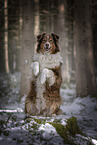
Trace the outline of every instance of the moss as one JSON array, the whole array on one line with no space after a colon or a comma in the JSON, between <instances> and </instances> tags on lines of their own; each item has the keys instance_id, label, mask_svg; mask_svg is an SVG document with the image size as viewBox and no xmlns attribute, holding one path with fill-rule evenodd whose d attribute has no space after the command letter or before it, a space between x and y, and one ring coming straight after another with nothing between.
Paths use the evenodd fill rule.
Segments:
<instances>
[{"instance_id":1,"label":"moss","mask_svg":"<svg viewBox=\"0 0 97 145\"><path fill-rule=\"evenodd\" d=\"M47 119L39 119L32 117L30 117L25 120L27 121L25 122L30 123L30 121L34 120L37 124L45 124L46 120Z\"/></svg>"},{"instance_id":2,"label":"moss","mask_svg":"<svg viewBox=\"0 0 97 145\"><path fill-rule=\"evenodd\" d=\"M35 130L37 130L39 126L37 124L33 123L31 127L32 128Z\"/></svg>"},{"instance_id":3,"label":"moss","mask_svg":"<svg viewBox=\"0 0 97 145\"><path fill-rule=\"evenodd\" d=\"M34 118L35 122L39 124L45 124L46 120L47 119L38 119Z\"/></svg>"},{"instance_id":4,"label":"moss","mask_svg":"<svg viewBox=\"0 0 97 145\"><path fill-rule=\"evenodd\" d=\"M64 142L65 144L76 145L73 140L74 139L70 139L73 137L77 134L79 134L83 135L83 134L79 127L77 123L77 119L74 117L72 117L68 119L67 119L66 123L67 122L66 126L64 126L61 124L57 122L49 122L49 124L50 124L55 127L55 128L57 132L64 140ZM71 138L69 137L72 136Z\"/></svg>"},{"instance_id":5,"label":"moss","mask_svg":"<svg viewBox=\"0 0 97 145\"><path fill-rule=\"evenodd\" d=\"M74 117L70 117L72 118L67 119L67 123L65 127L65 133L66 131L69 135L74 137L77 133L78 134L84 135L83 134L79 127L77 123L77 119Z\"/></svg>"},{"instance_id":6,"label":"moss","mask_svg":"<svg viewBox=\"0 0 97 145\"><path fill-rule=\"evenodd\" d=\"M68 136L65 130L65 128L62 124L58 123L50 122L48 123L50 124L54 127L55 127L56 130L59 135L64 139L64 143L66 144L75 145L75 143L73 141L69 140Z\"/></svg>"},{"instance_id":7,"label":"moss","mask_svg":"<svg viewBox=\"0 0 97 145\"><path fill-rule=\"evenodd\" d=\"M63 119L56 119L52 122L57 123L61 123L61 120Z\"/></svg>"},{"instance_id":8,"label":"moss","mask_svg":"<svg viewBox=\"0 0 97 145\"><path fill-rule=\"evenodd\" d=\"M49 122L49 124L50 124L54 127L55 127L56 130L59 135L63 138L64 138L65 130L63 125L59 123Z\"/></svg>"}]
</instances>

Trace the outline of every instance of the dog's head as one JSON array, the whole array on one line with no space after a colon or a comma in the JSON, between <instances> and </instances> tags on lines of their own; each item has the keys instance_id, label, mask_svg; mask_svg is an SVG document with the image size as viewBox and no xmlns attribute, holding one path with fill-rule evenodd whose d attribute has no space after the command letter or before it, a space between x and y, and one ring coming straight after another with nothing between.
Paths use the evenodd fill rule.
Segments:
<instances>
[{"instance_id":1,"label":"dog's head","mask_svg":"<svg viewBox=\"0 0 97 145\"><path fill-rule=\"evenodd\" d=\"M42 54L47 53L54 54L60 51L59 46L58 42L59 44L59 36L53 33L52 33L49 35L48 35L45 33L42 34L37 36L37 43L38 41L37 50L35 50L39 53L44 53Z\"/></svg>"}]
</instances>

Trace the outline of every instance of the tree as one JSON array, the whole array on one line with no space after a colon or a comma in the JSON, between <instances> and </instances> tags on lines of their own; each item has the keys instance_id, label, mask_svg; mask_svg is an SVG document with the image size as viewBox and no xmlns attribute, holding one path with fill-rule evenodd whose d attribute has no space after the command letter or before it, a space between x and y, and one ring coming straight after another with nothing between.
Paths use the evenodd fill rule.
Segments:
<instances>
[{"instance_id":1,"label":"tree","mask_svg":"<svg viewBox=\"0 0 97 145\"><path fill-rule=\"evenodd\" d=\"M4 27L5 31L4 34L4 38L5 44L4 42L5 54L5 63L6 73L9 73L9 65L8 52L8 1L6 0L4 2L4 20L5 22Z\"/></svg>"},{"instance_id":2,"label":"tree","mask_svg":"<svg viewBox=\"0 0 97 145\"><path fill-rule=\"evenodd\" d=\"M1 2L0 5L0 72L6 72L5 59L5 53L4 40L4 29L5 31L4 24L4 10L3 12L4 5L4 1L0 1Z\"/></svg>"},{"instance_id":3,"label":"tree","mask_svg":"<svg viewBox=\"0 0 97 145\"><path fill-rule=\"evenodd\" d=\"M31 76L30 69L32 58L33 48L32 50L33 44L33 2L32 0L26 1L28 0L24 0L23 3L23 35L22 42L21 57L20 59L21 63L21 91L20 89L21 98L24 94L28 94L28 92L30 88L30 78Z\"/></svg>"},{"instance_id":4,"label":"tree","mask_svg":"<svg viewBox=\"0 0 97 145\"><path fill-rule=\"evenodd\" d=\"M14 73L16 69L19 70L18 67L19 69L19 64L18 62L19 58L19 54L18 50L19 51L18 47L19 43L19 10L20 6L19 4L19 0L13 2L12 0L8 0L8 49L9 59L8 57L9 61L9 72Z\"/></svg>"},{"instance_id":5,"label":"tree","mask_svg":"<svg viewBox=\"0 0 97 145\"><path fill-rule=\"evenodd\" d=\"M63 0L56 0L55 2L56 10L56 14L54 18L54 32L60 36L60 41L61 53L63 58L63 62L64 62L62 66L62 78L63 82L66 81L68 82L69 80L69 68L68 53L67 55L68 51L68 31L67 33L65 28L64 30L64 25L66 29L66 21L65 23L66 17L65 18L64 13L68 12L67 11L67 7L66 9L67 5L66 0L63 2ZM65 29L65 33L64 31Z\"/></svg>"},{"instance_id":6,"label":"tree","mask_svg":"<svg viewBox=\"0 0 97 145\"><path fill-rule=\"evenodd\" d=\"M93 54L93 39L92 30L91 9L90 5L91 5L89 0L75 0L75 13L74 11L75 19L75 38L76 56L76 84L77 96L82 95L80 96L93 95L97 94L96 80L95 75L94 61Z\"/></svg>"}]
</instances>

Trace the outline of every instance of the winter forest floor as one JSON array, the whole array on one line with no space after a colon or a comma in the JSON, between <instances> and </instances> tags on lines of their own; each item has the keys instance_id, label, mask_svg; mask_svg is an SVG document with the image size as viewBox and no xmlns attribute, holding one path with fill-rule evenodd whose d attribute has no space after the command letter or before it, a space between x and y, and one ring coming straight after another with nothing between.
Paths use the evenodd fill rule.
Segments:
<instances>
[{"instance_id":1,"label":"winter forest floor","mask_svg":"<svg viewBox=\"0 0 97 145\"><path fill-rule=\"evenodd\" d=\"M6 75L0 75L0 145L32 145L68 145L90 145L92 144L97 145L97 100L96 98L92 98L89 96L83 98L77 97L79 98L76 98L75 85L73 84L68 85L64 84L62 85L61 90L61 95L63 99L63 103L61 107L63 111L63 115L56 116L54 117L32 116L28 118L25 115L23 111L24 105L25 96L20 100L19 101L20 95L19 96L20 84L20 76L19 72L14 74Z\"/></svg>"}]
</instances>

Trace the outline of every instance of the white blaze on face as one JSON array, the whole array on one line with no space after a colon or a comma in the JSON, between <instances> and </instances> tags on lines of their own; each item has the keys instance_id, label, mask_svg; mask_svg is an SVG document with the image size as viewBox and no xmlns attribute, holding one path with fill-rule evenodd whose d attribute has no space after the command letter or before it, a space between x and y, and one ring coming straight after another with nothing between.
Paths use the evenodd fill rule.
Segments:
<instances>
[{"instance_id":1,"label":"white blaze on face","mask_svg":"<svg viewBox=\"0 0 97 145\"><path fill-rule=\"evenodd\" d=\"M47 37L47 42L49 42L49 34Z\"/></svg>"},{"instance_id":2,"label":"white blaze on face","mask_svg":"<svg viewBox=\"0 0 97 145\"><path fill-rule=\"evenodd\" d=\"M49 34L47 37L47 41L44 46L45 50L49 50L50 46L49 39Z\"/></svg>"}]
</instances>

